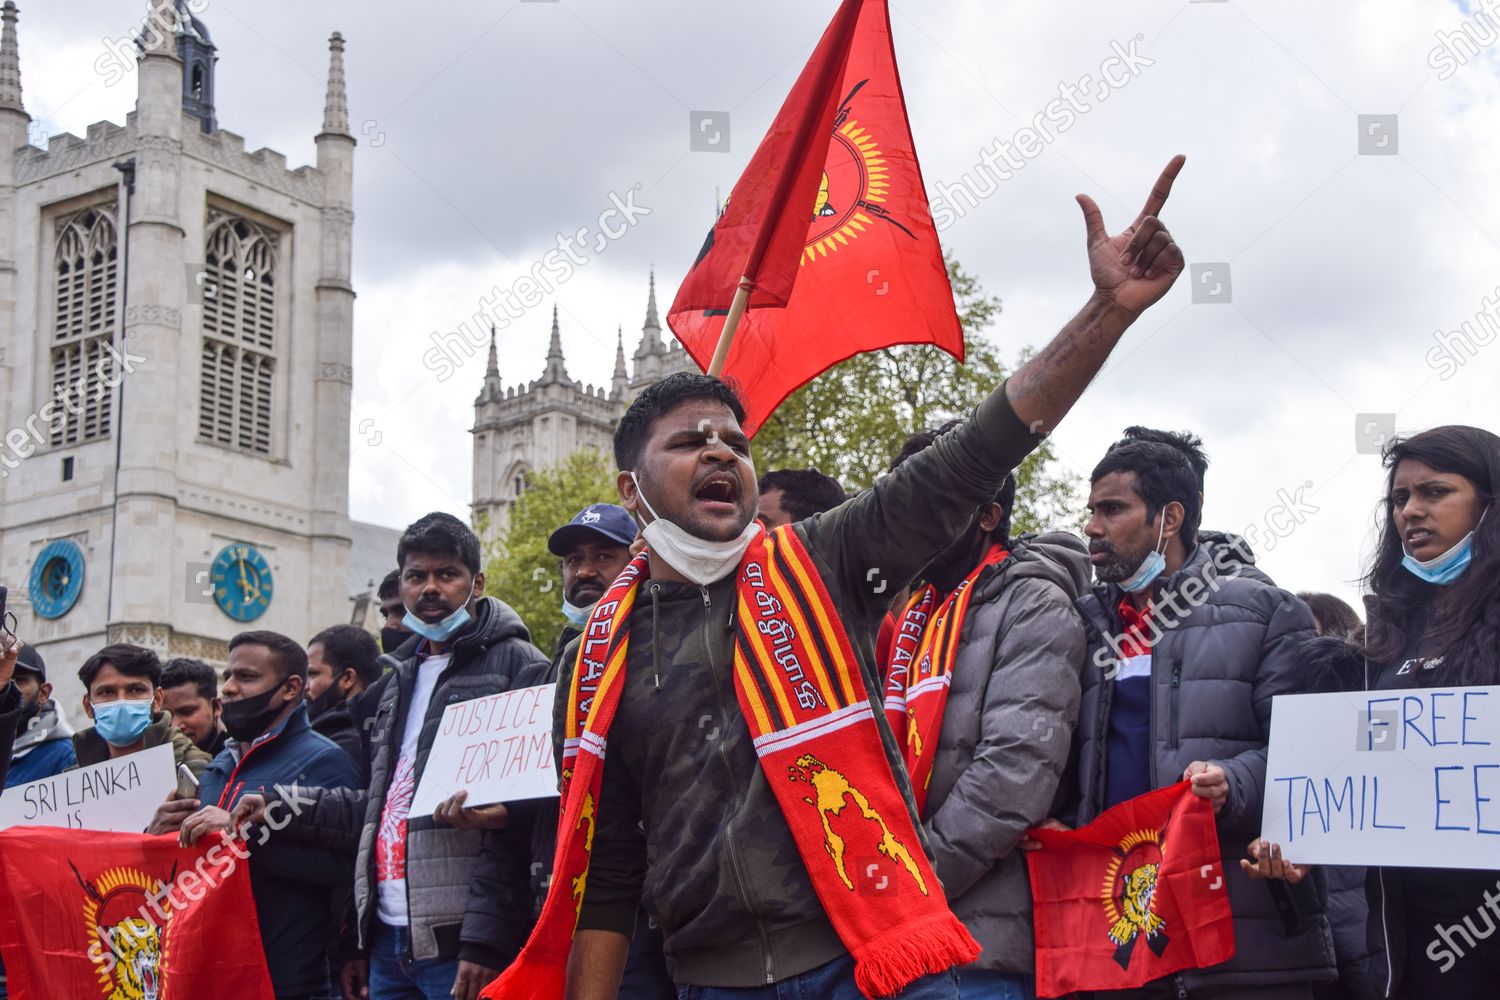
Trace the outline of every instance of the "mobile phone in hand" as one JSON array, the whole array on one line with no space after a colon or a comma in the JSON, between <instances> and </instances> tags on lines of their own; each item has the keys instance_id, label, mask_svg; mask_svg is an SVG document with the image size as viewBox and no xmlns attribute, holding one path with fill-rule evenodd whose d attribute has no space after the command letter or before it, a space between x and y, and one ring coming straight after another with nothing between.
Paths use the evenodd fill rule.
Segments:
<instances>
[{"instance_id":1,"label":"mobile phone in hand","mask_svg":"<svg viewBox=\"0 0 1500 1000\"><path fill-rule=\"evenodd\" d=\"M198 792L199 782L197 778L185 764L179 764L177 770L177 793L184 798L195 798Z\"/></svg>"}]
</instances>

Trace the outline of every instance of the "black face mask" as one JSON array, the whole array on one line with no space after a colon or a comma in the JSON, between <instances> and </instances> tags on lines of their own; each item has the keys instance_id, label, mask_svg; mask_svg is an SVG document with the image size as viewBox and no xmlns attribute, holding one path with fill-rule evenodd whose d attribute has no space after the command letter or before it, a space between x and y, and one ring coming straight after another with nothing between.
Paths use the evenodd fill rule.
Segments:
<instances>
[{"instance_id":1,"label":"black face mask","mask_svg":"<svg viewBox=\"0 0 1500 1000\"><path fill-rule=\"evenodd\" d=\"M383 627L380 632L382 651L388 654L393 654L413 633L401 628Z\"/></svg>"},{"instance_id":2,"label":"black face mask","mask_svg":"<svg viewBox=\"0 0 1500 1000\"><path fill-rule=\"evenodd\" d=\"M43 702L39 696L36 700L25 703L21 706L17 730L19 732L24 732L31 720L39 714L43 706Z\"/></svg>"},{"instance_id":3,"label":"black face mask","mask_svg":"<svg viewBox=\"0 0 1500 1000\"><path fill-rule=\"evenodd\" d=\"M284 708L284 703L272 705L271 700L286 685L284 681L274 688L259 695L251 696L234 701L225 701L222 706L221 720L229 736L240 742L245 742L261 735Z\"/></svg>"},{"instance_id":4,"label":"black face mask","mask_svg":"<svg viewBox=\"0 0 1500 1000\"><path fill-rule=\"evenodd\" d=\"M315 720L344 701L338 682L337 677L320 695L305 702L311 720Z\"/></svg>"}]
</instances>

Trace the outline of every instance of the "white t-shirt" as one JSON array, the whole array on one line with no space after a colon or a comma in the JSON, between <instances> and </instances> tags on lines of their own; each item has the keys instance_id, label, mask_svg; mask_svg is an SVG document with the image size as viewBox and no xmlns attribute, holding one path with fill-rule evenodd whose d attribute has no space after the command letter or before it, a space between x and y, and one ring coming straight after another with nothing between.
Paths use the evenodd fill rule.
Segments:
<instances>
[{"instance_id":1,"label":"white t-shirt","mask_svg":"<svg viewBox=\"0 0 1500 1000\"><path fill-rule=\"evenodd\" d=\"M449 665L450 655L429 656L418 668L396 765L388 785L375 845L377 888L377 913L380 920L390 926L406 927L410 923L406 890L406 844L407 822L415 791L415 761L422 725L439 676Z\"/></svg>"}]
</instances>

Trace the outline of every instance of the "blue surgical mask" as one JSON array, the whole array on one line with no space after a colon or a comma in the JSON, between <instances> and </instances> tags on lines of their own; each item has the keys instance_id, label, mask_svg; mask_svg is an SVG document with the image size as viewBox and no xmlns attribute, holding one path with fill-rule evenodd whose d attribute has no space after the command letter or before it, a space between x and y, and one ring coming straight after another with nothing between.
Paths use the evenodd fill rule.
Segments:
<instances>
[{"instance_id":1,"label":"blue surgical mask","mask_svg":"<svg viewBox=\"0 0 1500 1000\"><path fill-rule=\"evenodd\" d=\"M405 627L433 642L444 642L461 630L471 621L471 617L465 605L438 622L429 624L408 610L403 620Z\"/></svg>"},{"instance_id":2,"label":"blue surgical mask","mask_svg":"<svg viewBox=\"0 0 1500 1000\"><path fill-rule=\"evenodd\" d=\"M1427 561L1419 561L1407 552L1403 555L1402 566L1420 579L1433 584L1446 586L1452 583L1460 577L1472 561L1472 547L1474 532L1472 531L1455 545L1445 552Z\"/></svg>"},{"instance_id":3,"label":"blue surgical mask","mask_svg":"<svg viewBox=\"0 0 1500 1000\"><path fill-rule=\"evenodd\" d=\"M593 603L585 607L580 607L572 604L565 598L562 603L562 612L567 621L577 628L582 629L586 626L589 616L598 602Z\"/></svg>"},{"instance_id":4,"label":"blue surgical mask","mask_svg":"<svg viewBox=\"0 0 1500 1000\"><path fill-rule=\"evenodd\" d=\"M129 746L141 738L152 718L152 699L135 700L121 699L114 701L93 705L95 727L100 737L113 746L120 747Z\"/></svg>"},{"instance_id":5,"label":"blue surgical mask","mask_svg":"<svg viewBox=\"0 0 1500 1000\"><path fill-rule=\"evenodd\" d=\"M1135 594L1146 590L1166 568L1166 562L1163 547L1165 520L1163 515L1157 546L1151 553L1147 555L1135 572L1129 577L1118 584L1127 593Z\"/></svg>"},{"instance_id":6,"label":"blue surgical mask","mask_svg":"<svg viewBox=\"0 0 1500 1000\"><path fill-rule=\"evenodd\" d=\"M1402 566L1420 579L1436 585L1447 586L1457 580L1472 562L1472 548L1475 531L1488 512L1488 506L1482 513L1474 529L1448 550L1429 560L1419 561L1409 553L1403 552Z\"/></svg>"}]
</instances>

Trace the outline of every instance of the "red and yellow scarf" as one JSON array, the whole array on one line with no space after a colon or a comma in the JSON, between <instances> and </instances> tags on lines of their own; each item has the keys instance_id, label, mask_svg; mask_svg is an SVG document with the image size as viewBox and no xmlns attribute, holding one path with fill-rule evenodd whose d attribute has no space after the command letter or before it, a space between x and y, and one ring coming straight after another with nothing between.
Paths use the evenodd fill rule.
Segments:
<instances>
[{"instance_id":1,"label":"red and yellow scarf","mask_svg":"<svg viewBox=\"0 0 1500 1000\"><path fill-rule=\"evenodd\" d=\"M975 960L980 947L949 909L887 761L859 666L834 605L806 549L789 527L753 540L738 568L734 677L737 697L759 758L827 915L854 959L856 984L869 998L893 995L920 977ZM630 613L649 564L644 552L632 561L593 611L582 638L568 697L562 768L560 827L551 886L537 926L516 962L480 994L491 1000L562 1000L571 941L583 901L601 791L607 735L624 687Z\"/></svg>"},{"instance_id":2,"label":"red and yellow scarf","mask_svg":"<svg viewBox=\"0 0 1500 1000\"><path fill-rule=\"evenodd\" d=\"M925 804L963 624L973 592L973 586L983 571L1007 558L1008 551L998 543L992 546L978 565L948 596L940 601L937 590L929 583L912 596L904 611L893 645L885 689L884 710L903 752L920 816L925 814Z\"/></svg>"}]
</instances>

